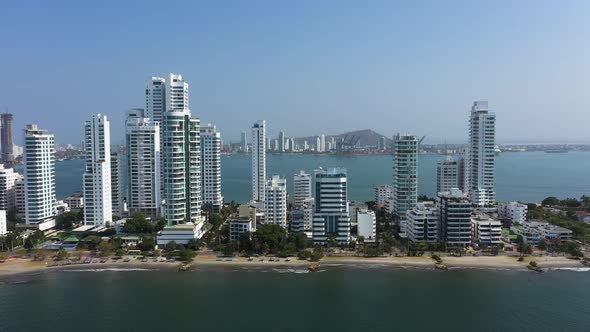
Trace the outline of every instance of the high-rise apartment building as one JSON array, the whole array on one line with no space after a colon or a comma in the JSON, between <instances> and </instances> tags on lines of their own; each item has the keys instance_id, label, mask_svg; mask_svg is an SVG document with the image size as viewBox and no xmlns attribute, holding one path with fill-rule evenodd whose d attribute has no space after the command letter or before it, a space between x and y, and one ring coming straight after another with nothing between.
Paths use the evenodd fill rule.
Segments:
<instances>
[{"instance_id":1,"label":"high-rise apartment building","mask_svg":"<svg viewBox=\"0 0 590 332\"><path fill-rule=\"evenodd\" d=\"M13 115L9 113L0 114L0 150L2 163L7 167L11 167L15 165L15 158L13 142L13 132L12 127L13 119Z\"/></svg>"},{"instance_id":2,"label":"high-rise apartment building","mask_svg":"<svg viewBox=\"0 0 590 332\"><path fill-rule=\"evenodd\" d=\"M319 148L318 152L326 152L326 138L325 134L321 134L319 138L320 138L320 141Z\"/></svg>"},{"instance_id":3,"label":"high-rise apartment building","mask_svg":"<svg viewBox=\"0 0 590 332\"><path fill-rule=\"evenodd\" d=\"M252 137L251 141L252 153L252 201L264 201L265 197L265 192L264 188L266 179L266 142L267 144L265 120L259 120L252 126Z\"/></svg>"},{"instance_id":4,"label":"high-rise apartment building","mask_svg":"<svg viewBox=\"0 0 590 332\"><path fill-rule=\"evenodd\" d=\"M245 131L241 133L241 143L240 141L241 152L247 153L248 151L248 147L247 134Z\"/></svg>"},{"instance_id":5,"label":"high-rise apartment building","mask_svg":"<svg viewBox=\"0 0 590 332\"><path fill-rule=\"evenodd\" d=\"M398 134L394 136L393 149L393 212L403 221L406 217L406 212L414 208L417 202L418 190L418 147L419 143L417 137L413 135L407 135Z\"/></svg>"},{"instance_id":6,"label":"high-rise apartment building","mask_svg":"<svg viewBox=\"0 0 590 332\"><path fill-rule=\"evenodd\" d=\"M312 234L314 243L319 244L325 244L329 239L333 238L340 243L348 243L350 240L350 220L348 208L347 193L347 171L343 168L333 168L323 169L319 168L314 172L315 186L315 204L313 217Z\"/></svg>"},{"instance_id":7,"label":"high-rise apartment building","mask_svg":"<svg viewBox=\"0 0 590 332\"><path fill-rule=\"evenodd\" d=\"M469 192L470 181L469 180L470 174L469 164L470 160L469 153L469 148L464 148L460 150L458 161L458 188L465 193Z\"/></svg>"},{"instance_id":8,"label":"high-rise apartment building","mask_svg":"<svg viewBox=\"0 0 590 332\"><path fill-rule=\"evenodd\" d=\"M265 224L277 224L285 228L287 225L287 200L286 179L281 178L277 175L275 175L268 179L265 188L264 212L265 218Z\"/></svg>"},{"instance_id":9,"label":"high-rise apartment building","mask_svg":"<svg viewBox=\"0 0 590 332\"><path fill-rule=\"evenodd\" d=\"M438 193L437 203L439 216L439 228L441 236L441 241L448 247L468 247L471 243L471 215L472 213L471 204L463 192L457 189L454 189L449 192Z\"/></svg>"},{"instance_id":10,"label":"high-rise apartment building","mask_svg":"<svg viewBox=\"0 0 590 332\"><path fill-rule=\"evenodd\" d=\"M203 222L201 216L201 162L199 120L191 117L191 112L189 106L189 85L180 75L171 74L166 86L166 109L163 115L162 126L162 143L165 210L164 216L169 226L186 223L193 223L196 228L192 228L197 237L202 236L202 230Z\"/></svg>"},{"instance_id":11,"label":"high-rise apartment building","mask_svg":"<svg viewBox=\"0 0 590 332\"><path fill-rule=\"evenodd\" d=\"M375 201L377 205L379 208L383 208L386 206L387 202L391 200L393 196L393 186L388 184L384 184L386 185L381 185L375 188Z\"/></svg>"},{"instance_id":12,"label":"high-rise apartment building","mask_svg":"<svg viewBox=\"0 0 590 332\"><path fill-rule=\"evenodd\" d=\"M164 78L156 77L152 77L146 81L146 107L144 116L154 122L161 124L163 120L163 115L166 110L167 101L166 98L166 81Z\"/></svg>"},{"instance_id":13,"label":"high-rise apartment building","mask_svg":"<svg viewBox=\"0 0 590 332\"><path fill-rule=\"evenodd\" d=\"M279 132L278 145L278 152L284 153L286 149L285 148L285 135L283 131L281 131Z\"/></svg>"},{"instance_id":14,"label":"high-rise apartment building","mask_svg":"<svg viewBox=\"0 0 590 332\"><path fill-rule=\"evenodd\" d=\"M312 197L312 182L311 175L302 170L294 175L294 208L301 208L305 200Z\"/></svg>"},{"instance_id":15,"label":"high-rise apartment building","mask_svg":"<svg viewBox=\"0 0 590 332\"><path fill-rule=\"evenodd\" d=\"M9 211L13 210L15 207L15 183L18 174L14 172L13 168L5 168L3 164L0 164L0 210Z\"/></svg>"},{"instance_id":16,"label":"high-rise apartment building","mask_svg":"<svg viewBox=\"0 0 590 332\"><path fill-rule=\"evenodd\" d=\"M469 193L471 202L475 205L480 206L487 206L496 204L496 199L494 187L495 181L495 124L496 118L495 114L489 110L487 101L476 101L472 106L469 125L470 127L469 155L470 179Z\"/></svg>"},{"instance_id":17,"label":"high-rise apartment building","mask_svg":"<svg viewBox=\"0 0 590 332\"><path fill-rule=\"evenodd\" d=\"M83 176L84 184L83 190L84 194L84 221L85 225L110 225L113 221L112 217L111 164L110 137L110 125L107 116L102 114L94 114L90 120L85 122L85 171Z\"/></svg>"},{"instance_id":18,"label":"high-rise apartment building","mask_svg":"<svg viewBox=\"0 0 590 332\"><path fill-rule=\"evenodd\" d=\"M141 212L147 217L153 220L162 215L161 210L162 201L161 192L161 174L160 163L161 159L160 128L160 124L147 117L143 109L132 109L127 112L126 129L127 171L127 189L128 195L127 199L128 207L130 213Z\"/></svg>"},{"instance_id":19,"label":"high-rise apartment building","mask_svg":"<svg viewBox=\"0 0 590 332\"><path fill-rule=\"evenodd\" d=\"M24 177L23 175L18 173L14 173L15 177L14 191L15 193L15 209L17 217L21 218L25 218L26 202L25 198L26 194L25 190Z\"/></svg>"},{"instance_id":20,"label":"high-rise apartment building","mask_svg":"<svg viewBox=\"0 0 590 332\"><path fill-rule=\"evenodd\" d=\"M223 198L221 190L221 135L216 129L216 127L209 124L200 128L201 150L202 178L201 182L202 194L202 199L204 204L210 204L214 213L219 213L223 205Z\"/></svg>"},{"instance_id":21,"label":"high-rise apartment building","mask_svg":"<svg viewBox=\"0 0 590 332\"><path fill-rule=\"evenodd\" d=\"M449 156L444 160L437 162L437 192L444 192L449 191L454 188L459 188L459 182L458 184L459 174L459 167L458 162Z\"/></svg>"},{"instance_id":22,"label":"high-rise apartment building","mask_svg":"<svg viewBox=\"0 0 590 332\"><path fill-rule=\"evenodd\" d=\"M51 219L56 215L56 209L54 205L56 200L55 187L55 160L54 156L55 150L54 136L46 131L41 129L35 124L26 125L24 132L24 149L23 153L24 175L24 204L25 220L28 225L42 223Z\"/></svg>"},{"instance_id":23,"label":"high-rise apartment building","mask_svg":"<svg viewBox=\"0 0 590 332\"><path fill-rule=\"evenodd\" d=\"M126 197L126 185L125 187L126 173L124 170L126 163L125 161L126 157L122 152L116 152L111 150L111 156L110 160L111 168L111 199L112 215L113 221L118 220L115 218L124 218L127 212L125 203Z\"/></svg>"}]
</instances>

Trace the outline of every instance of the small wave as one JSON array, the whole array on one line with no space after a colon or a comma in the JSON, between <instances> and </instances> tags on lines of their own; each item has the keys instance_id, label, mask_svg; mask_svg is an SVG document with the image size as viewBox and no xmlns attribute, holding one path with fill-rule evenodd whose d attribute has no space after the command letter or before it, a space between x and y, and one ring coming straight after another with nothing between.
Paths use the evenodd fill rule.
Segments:
<instances>
[{"instance_id":1,"label":"small wave","mask_svg":"<svg viewBox=\"0 0 590 332\"><path fill-rule=\"evenodd\" d=\"M100 269L75 269L63 270L66 272L123 272L142 271L157 271L157 269L134 268L102 268Z\"/></svg>"},{"instance_id":2,"label":"small wave","mask_svg":"<svg viewBox=\"0 0 590 332\"><path fill-rule=\"evenodd\" d=\"M304 274L309 273L309 270L305 269L278 269L274 268L276 269L271 269L275 272L280 273L289 273L300 274Z\"/></svg>"},{"instance_id":3,"label":"small wave","mask_svg":"<svg viewBox=\"0 0 590 332\"><path fill-rule=\"evenodd\" d=\"M578 268L574 267L562 267L558 268L551 268L551 270L562 270L578 272L590 272L590 267L582 267Z\"/></svg>"}]
</instances>

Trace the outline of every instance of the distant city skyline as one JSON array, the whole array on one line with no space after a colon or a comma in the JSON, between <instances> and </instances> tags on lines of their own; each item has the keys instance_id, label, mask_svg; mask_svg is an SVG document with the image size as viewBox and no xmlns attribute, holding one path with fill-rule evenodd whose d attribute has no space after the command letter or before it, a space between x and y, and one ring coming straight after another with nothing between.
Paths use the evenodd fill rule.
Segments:
<instances>
[{"instance_id":1,"label":"distant city skyline","mask_svg":"<svg viewBox=\"0 0 590 332\"><path fill-rule=\"evenodd\" d=\"M489 3L463 1L407 3L380 1L365 3L346 1L275 3L270 1L250 2L190 2L179 4L183 10L162 2L154 2L147 6L109 1L96 4L57 1L49 3L12 2L3 7L0 24L4 45L2 72L7 79L0 82L0 111L13 113L15 143L22 146L24 126L28 123L35 123L55 134L56 143L79 143L83 133L80 124L92 114L101 113L112 119L112 144L123 144L125 114L128 109L145 106L144 81L153 76L165 77L170 72L181 73L192 86L191 113L203 123L215 124L226 142L239 142L241 132L248 131L253 119L266 119L268 137L276 137L282 129L288 137L337 134L358 129L371 129L388 137L397 132L411 132L426 137L425 143L467 143L466 111L474 100L489 100L490 109L498 114L497 143L542 142L571 143L590 142L590 133L584 128L590 117L590 99L585 97L590 75L587 18L590 14L590 2L500 1ZM167 29L157 29L155 22L164 22Z\"/></svg>"}]
</instances>

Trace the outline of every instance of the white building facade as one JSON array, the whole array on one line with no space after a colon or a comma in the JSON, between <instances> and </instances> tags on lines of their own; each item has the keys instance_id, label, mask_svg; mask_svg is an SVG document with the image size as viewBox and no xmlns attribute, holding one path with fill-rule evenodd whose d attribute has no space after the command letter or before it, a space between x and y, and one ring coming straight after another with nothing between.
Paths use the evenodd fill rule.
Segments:
<instances>
[{"instance_id":1,"label":"white building facade","mask_svg":"<svg viewBox=\"0 0 590 332\"><path fill-rule=\"evenodd\" d=\"M203 203L210 204L214 213L219 213L223 205L223 198L221 190L221 134L217 131L215 126L209 124L200 128L201 148L202 180L201 182Z\"/></svg>"},{"instance_id":2,"label":"white building facade","mask_svg":"<svg viewBox=\"0 0 590 332\"><path fill-rule=\"evenodd\" d=\"M312 182L311 175L302 170L294 175L294 208L301 208L306 200L312 197Z\"/></svg>"},{"instance_id":3,"label":"white building facade","mask_svg":"<svg viewBox=\"0 0 590 332\"><path fill-rule=\"evenodd\" d=\"M377 229L376 216L374 212L369 210L357 211L357 235L364 237L365 242L375 242L377 239Z\"/></svg>"},{"instance_id":4,"label":"white building facade","mask_svg":"<svg viewBox=\"0 0 590 332\"><path fill-rule=\"evenodd\" d=\"M55 162L54 155L55 151L54 136L46 131L39 128L36 124L26 125L24 140L23 164L24 166L24 208L25 220L28 225L42 223L53 218L56 214L56 209L53 203L56 201L55 188Z\"/></svg>"},{"instance_id":5,"label":"white building facade","mask_svg":"<svg viewBox=\"0 0 590 332\"><path fill-rule=\"evenodd\" d=\"M265 201L265 191L264 187L266 179L266 144L267 140L266 135L266 125L264 120L258 120L252 127L252 137L251 141L252 153L252 201Z\"/></svg>"},{"instance_id":6,"label":"white building facade","mask_svg":"<svg viewBox=\"0 0 590 332\"><path fill-rule=\"evenodd\" d=\"M378 207L381 208L385 208L387 204L388 201L392 199L393 195L393 187L392 185L384 184L386 185L381 185L375 188L375 201Z\"/></svg>"},{"instance_id":7,"label":"white building facade","mask_svg":"<svg viewBox=\"0 0 590 332\"><path fill-rule=\"evenodd\" d=\"M164 215L168 225L191 224L195 226L194 233L196 237L201 237L203 222L201 215L201 163L199 119L191 117L191 112L189 106L189 85L180 75L171 74L166 86L166 110L163 115L162 134L163 157L164 195L165 202Z\"/></svg>"},{"instance_id":8,"label":"white building facade","mask_svg":"<svg viewBox=\"0 0 590 332\"><path fill-rule=\"evenodd\" d=\"M83 176L84 184L83 188L84 196L84 225L102 225L107 226L112 223L111 163L110 140L110 125L106 115L100 114L94 114L90 121L86 121L85 126L85 171Z\"/></svg>"},{"instance_id":9,"label":"white building facade","mask_svg":"<svg viewBox=\"0 0 590 332\"><path fill-rule=\"evenodd\" d=\"M503 202L498 204L497 208L498 210L498 217L502 220L508 220L512 222L525 223L527 219L528 205L517 202Z\"/></svg>"},{"instance_id":10,"label":"white building facade","mask_svg":"<svg viewBox=\"0 0 590 332\"><path fill-rule=\"evenodd\" d=\"M129 212L132 213L140 212L153 220L162 215L161 209L162 203L161 174L160 161L161 163L160 124L147 117L143 109L132 109L127 112L126 127L127 167L127 187L128 196L127 201Z\"/></svg>"},{"instance_id":11,"label":"white building facade","mask_svg":"<svg viewBox=\"0 0 590 332\"><path fill-rule=\"evenodd\" d=\"M9 211L15 208L15 183L17 175L12 168L5 168L3 164L0 164L0 210Z\"/></svg>"},{"instance_id":12,"label":"white building facade","mask_svg":"<svg viewBox=\"0 0 590 332\"><path fill-rule=\"evenodd\" d=\"M408 239L413 242L439 242L439 213L433 202L420 202L411 210L407 211L406 232Z\"/></svg>"},{"instance_id":13,"label":"white building facade","mask_svg":"<svg viewBox=\"0 0 590 332\"><path fill-rule=\"evenodd\" d=\"M479 206L487 206L496 204L496 197L494 188L495 182L495 128L496 118L495 113L491 112L488 107L488 102L484 101L476 101L472 106L469 125L470 129L469 154L470 179L470 199L473 204Z\"/></svg>"},{"instance_id":14,"label":"white building facade","mask_svg":"<svg viewBox=\"0 0 590 332\"><path fill-rule=\"evenodd\" d=\"M268 179L265 188L265 199L264 204L265 220L265 224L277 224L285 228L287 227L287 196L286 179L281 178L275 174L272 178Z\"/></svg>"}]
</instances>

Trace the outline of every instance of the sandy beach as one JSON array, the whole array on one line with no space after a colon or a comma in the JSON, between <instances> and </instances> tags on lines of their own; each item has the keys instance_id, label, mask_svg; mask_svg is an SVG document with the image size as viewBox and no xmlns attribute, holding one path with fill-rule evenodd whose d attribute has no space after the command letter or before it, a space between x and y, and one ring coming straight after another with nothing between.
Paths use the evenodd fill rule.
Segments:
<instances>
[{"instance_id":1,"label":"sandy beach","mask_svg":"<svg viewBox=\"0 0 590 332\"><path fill-rule=\"evenodd\" d=\"M0 263L0 277L18 274L45 271L71 269L83 269L112 268L169 270L176 271L182 262L144 262L138 259L131 259L128 263L121 260L109 260L105 263L96 262L94 263L47 267L53 263L49 261L38 261L34 262L29 259L19 258ZM443 257L443 263L450 269L470 268L493 269L509 269L526 270L530 261L536 261L540 267L545 269L564 268L584 268L580 261L568 259L564 257L552 257L548 256L538 257L525 257L524 261L518 262L516 257L500 256L488 256L482 257L465 256L461 257ZM434 269L434 261L429 257L376 257L372 258L360 257L334 257L326 256L319 262L325 266L345 264L357 265L362 264L379 264L388 266L413 267L429 269ZM202 266L277 266L308 267L309 262L292 258L288 261L284 258L271 261L266 256L262 261L258 258L250 259L243 257L235 257L231 259L220 259L213 255L199 255L193 259L191 264L195 267Z\"/></svg>"}]
</instances>

